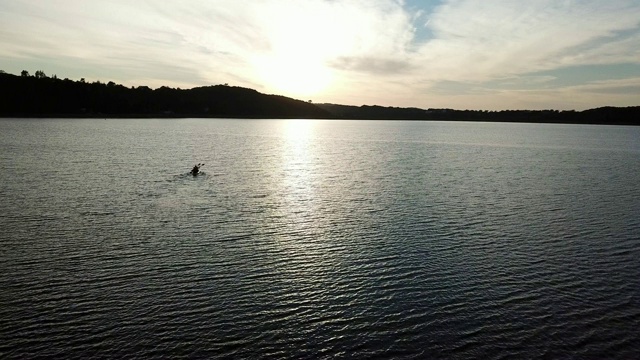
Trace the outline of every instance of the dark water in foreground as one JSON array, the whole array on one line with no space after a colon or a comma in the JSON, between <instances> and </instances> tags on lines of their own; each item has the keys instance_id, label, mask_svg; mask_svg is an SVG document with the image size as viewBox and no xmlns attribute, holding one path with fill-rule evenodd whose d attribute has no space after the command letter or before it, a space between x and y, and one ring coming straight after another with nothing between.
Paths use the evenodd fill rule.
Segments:
<instances>
[{"instance_id":1,"label":"dark water in foreground","mask_svg":"<svg viewBox=\"0 0 640 360\"><path fill-rule=\"evenodd\" d=\"M640 127L423 122L218 120L6 120L0 120L0 358L123 358L127 357L256 358L638 358L640 349ZM203 176L188 176L191 165L204 161Z\"/></svg>"}]
</instances>

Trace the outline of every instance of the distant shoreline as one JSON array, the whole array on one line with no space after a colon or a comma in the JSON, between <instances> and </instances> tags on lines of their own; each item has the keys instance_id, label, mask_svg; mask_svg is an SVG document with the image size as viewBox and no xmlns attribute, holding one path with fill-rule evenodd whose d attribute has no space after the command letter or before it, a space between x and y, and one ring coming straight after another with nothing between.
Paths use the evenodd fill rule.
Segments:
<instances>
[{"instance_id":1,"label":"distant shoreline","mask_svg":"<svg viewBox=\"0 0 640 360\"><path fill-rule=\"evenodd\" d=\"M605 125L616 126L640 126L639 122L631 122L627 123L621 122L578 122L556 121L527 121L507 120L485 119L457 119L453 120L449 119L391 119L379 118L373 119L351 118L303 118L297 117L293 118L277 117L228 117L193 116L183 115L177 116L155 115L151 114L147 115L138 115L98 116L86 115L82 116L76 115L67 115L56 114L52 115L40 115L36 116L22 115L18 116L4 115L0 116L0 119L76 119L108 120L113 119L143 120L146 119L165 119L169 120L176 119L201 119L222 120L226 119L233 120L319 120L338 121L342 120L351 121L399 121L422 122L455 122L486 123L540 124L575 125L588 125L601 126Z\"/></svg>"}]
</instances>

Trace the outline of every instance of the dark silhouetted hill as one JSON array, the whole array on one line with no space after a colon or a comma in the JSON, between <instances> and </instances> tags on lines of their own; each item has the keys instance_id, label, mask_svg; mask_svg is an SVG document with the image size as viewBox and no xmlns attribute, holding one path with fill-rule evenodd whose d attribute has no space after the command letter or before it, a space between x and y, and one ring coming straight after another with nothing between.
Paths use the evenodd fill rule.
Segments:
<instances>
[{"instance_id":1,"label":"dark silhouetted hill","mask_svg":"<svg viewBox=\"0 0 640 360\"><path fill-rule=\"evenodd\" d=\"M111 82L107 83L64 80L44 75L40 70L33 77L23 72L23 77L0 72L0 116L33 117L93 117L111 116L132 117L221 117L244 118L328 118L332 115L310 103L281 96L263 94L251 89L221 85L194 88L185 90L166 87L162 87L154 90L147 87L128 88Z\"/></svg>"}]
</instances>

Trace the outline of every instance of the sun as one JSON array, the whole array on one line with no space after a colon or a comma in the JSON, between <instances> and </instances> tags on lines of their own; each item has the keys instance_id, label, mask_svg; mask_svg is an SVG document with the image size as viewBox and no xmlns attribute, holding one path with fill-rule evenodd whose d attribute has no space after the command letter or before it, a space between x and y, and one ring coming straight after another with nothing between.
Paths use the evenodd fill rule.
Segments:
<instances>
[{"instance_id":1,"label":"sun","mask_svg":"<svg viewBox=\"0 0 640 360\"><path fill-rule=\"evenodd\" d=\"M327 89L333 80L333 74L330 68L323 63L322 56L301 52L301 49L281 49L281 51L275 52L260 61L257 68L260 79L266 87L279 94L307 98L321 93Z\"/></svg>"},{"instance_id":2,"label":"sun","mask_svg":"<svg viewBox=\"0 0 640 360\"><path fill-rule=\"evenodd\" d=\"M324 64L320 63L315 59L306 59L293 53L290 55L279 55L262 62L259 69L259 75L265 86L280 94L301 97L311 97L323 92L328 88L332 81L332 72Z\"/></svg>"},{"instance_id":3,"label":"sun","mask_svg":"<svg viewBox=\"0 0 640 360\"><path fill-rule=\"evenodd\" d=\"M325 6L309 5L313 3L301 3L296 9L295 14L290 14L291 9L270 9L261 17L269 20L263 26L265 45L253 57L253 66L259 81L269 90L284 95L296 97L312 97L328 91L337 78L337 71L329 65L335 57L350 47L344 42L345 32L342 26L327 27L325 21L331 13Z\"/></svg>"}]
</instances>

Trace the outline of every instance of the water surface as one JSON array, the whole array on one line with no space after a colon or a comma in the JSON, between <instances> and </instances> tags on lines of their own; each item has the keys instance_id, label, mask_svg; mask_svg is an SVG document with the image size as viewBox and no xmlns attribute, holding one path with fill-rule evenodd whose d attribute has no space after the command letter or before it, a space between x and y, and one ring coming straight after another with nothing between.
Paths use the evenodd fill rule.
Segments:
<instances>
[{"instance_id":1,"label":"water surface","mask_svg":"<svg viewBox=\"0 0 640 360\"><path fill-rule=\"evenodd\" d=\"M640 128L602 126L380 121L228 120L205 119L161 120L101 120L0 119L0 358L171 357L216 358L539 358L634 358L640 350ZM204 162L202 177L189 176L192 165Z\"/></svg>"}]
</instances>

